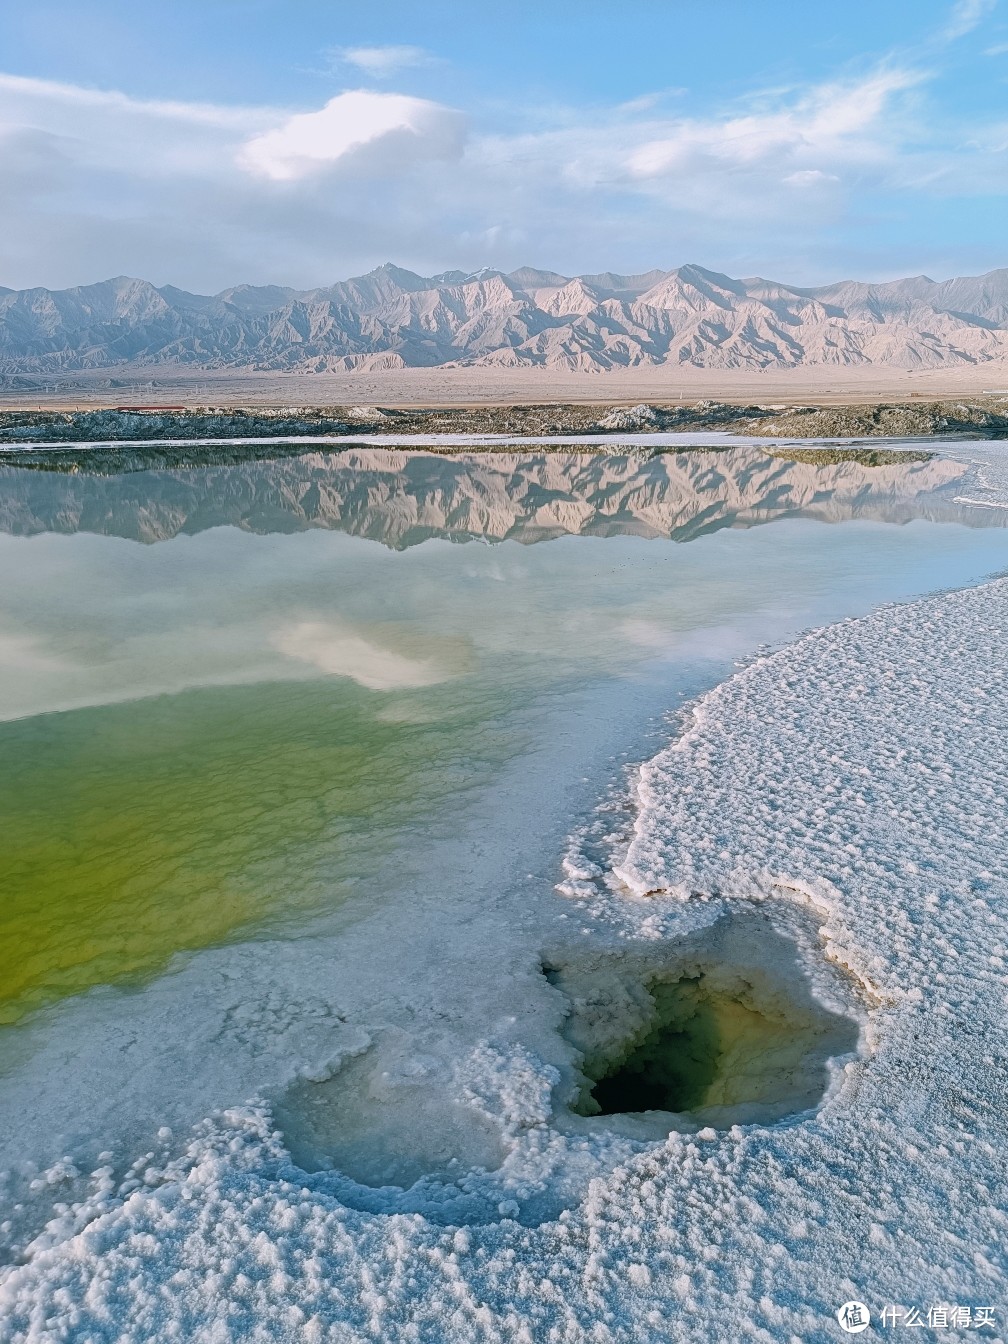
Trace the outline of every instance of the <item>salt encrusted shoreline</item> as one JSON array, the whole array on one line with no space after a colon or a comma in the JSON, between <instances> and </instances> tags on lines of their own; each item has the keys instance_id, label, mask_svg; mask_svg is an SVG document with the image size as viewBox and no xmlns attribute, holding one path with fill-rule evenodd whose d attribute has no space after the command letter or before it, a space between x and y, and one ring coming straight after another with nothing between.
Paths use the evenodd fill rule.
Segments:
<instances>
[{"instance_id":1,"label":"salt encrusted shoreline","mask_svg":"<svg viewBox=\"0 0 1008 1344\"><path fill-rule=\"evenodd\" d=\"M817 404L791 405L710 400L596 404L568 403L409 407L333 404L277 405L254 408L225 404L145 408L32 409L0 410L0 448L7 444L162 443L242 438L267 441L332 436L338 440L376 434L555 436L724 432L762 438L809 439L911 438L943 435L988 438L1008 437L1008 396L1002 394L960 399L876 402L838 406Z\"/></svg>"},{"instance_id":2,"label":"salt encrusted shoreline","mask_svg":"<svg viewBox=\"0 0 1008 1344\"><path fill-rule=\"evenodd\" d=\"M995 1324L974 1333L1003 1339L1008 1208L1004 1010L1008 948L1008 878L1002 831L1008 780L1008 705L1002 631L1008 628L1008 579L828 627L756 662L700 700L686 735L643 768L636 834L618 871L638 897L610 890L616 918L670 931L690 921L695 889L728 903L808 901L823 914L825 951L867 986L874 1005L870 1054L854 1065L818 1113L781 1125L673 1135L594 1180L580 1206L541 1227L521 1227L502 1204L501 1221L459 1229L407 1214L375 1215L346 1209L331 1188L291 1168L264 1112L252 1109L219 1117L172 1170L138 1172L139 1187L124 1200L110 1198L97 1172L95 1201L46 1237L0 1284L0 1331L13 1340L484 1340L488 1341L831 1340L839 1337L834 1311L851 1298L882 1308L995 1308ZM466 1063L468 1084L483 1107L495 1107L532 1173L538 1152L544 1179L568 1151L547 1120L550 1071L530 1055L487 1053Z\"/></svg>"}]
</instances>

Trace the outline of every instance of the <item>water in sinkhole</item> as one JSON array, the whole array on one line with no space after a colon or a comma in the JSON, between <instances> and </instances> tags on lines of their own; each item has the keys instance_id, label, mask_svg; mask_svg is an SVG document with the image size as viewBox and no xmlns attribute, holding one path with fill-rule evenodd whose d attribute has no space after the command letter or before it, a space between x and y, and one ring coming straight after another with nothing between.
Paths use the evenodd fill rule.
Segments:
<instances>
[{"instance_id":1,"label":"water in sinkhole","mask_svg":"<svg viewBox=\"0 0 1008 1344\"><path fill-rule=\"evenodd\" d=\"M843 1011L835 1011L812 991L808 956L815 943L807 937L803 951L768 921L747 911L736 911L723 918L694 945L664 966L606 973L602 968L547 968L548 978L570 998L571 1010L565 1033L582 1054L584 1081L571 1101L571 1111L582 1117L637 1116L652 1112L658 1129L671 1128L670 1115L720 1126L749 1122L770 1123L817 1107L830 1088L830 1061L854 1054L859 1045L859 1010L853 987L832 976L831 995Z\"/></svg>"},{"instance_id":2,"label":"water in sinkhole","mask_svg":"<svg viewBox=\"0 0 1008 1344\"><path fill-rule=\"evenodd\" d=\"M612 1134L647 1141L710 1124L723 1129L737 1123L771 1123L815 1109L829 1092L838 1062L857 1053L865 1014L856 987L822 957L816 920L810 912L784 908L772 913L732 907L707 927L662 949L570 948L542 964L544 979L562 996L566 1017L552 1048L555 1064L574 1058L554 1091L549 1129L556 1135ZM334 1174L340 1182L339 1198L381 1212L423 1211L425 1215L466 1222L493 1219L497 1205L484 1191L474 1197L469 1173L505 1171L516 1138L456 1093L447 1054L452 1042L429 1038L423 1053L400 1031L385 1031L328 1078L298 1080L277 1101L274 1112L292 1159L302 1171ZM573 1185L521 1210L523 1221L554 1215L582 1180ZM546 992L544 1008L556 1006L556 996Z\"/></svg>"},{"instance_id":3,"label":"water in sinkhole","mask_svg":"<svg viewBox=\"0 0 1008 1344\"><path fill-rule=\"evenodd\" d=\"M655 1021L645 1034L629 1043L625 1055L594 1061L587 1072L595 1084L581 1105L583 1115L652 1112L693 1113L721 1107L727 1112L757 1107L765 1111L805 1110L821 1096L826 1082L823 1044L841 1044L843 1032L822 1017L789 1004L787 1010L755 1005L749 985L734 992L711 987L703 973L669 982L653 982L648 988L655 1005Z\"/></svg>"}]
</instances>

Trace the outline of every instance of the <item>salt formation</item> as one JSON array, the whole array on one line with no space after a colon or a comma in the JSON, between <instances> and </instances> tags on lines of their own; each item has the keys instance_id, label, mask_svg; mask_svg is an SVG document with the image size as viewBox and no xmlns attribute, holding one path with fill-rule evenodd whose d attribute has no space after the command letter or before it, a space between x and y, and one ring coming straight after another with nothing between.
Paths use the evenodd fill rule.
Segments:
<instances>
[{"instance_id":1,"label":"salt formation","mask_svg":"<svg viewBox=\"0 0 1008 1344\"><path fill-rule=\"evenodd\" d=\"M776 911L773 924L765 911L746 904L720 916L714 923L670 944L650 943L646 951L617 956L579 953L563 966L548 969L550 981L568 997L570 1008L564 1031L582 1055L585 1080L572 1106L583 1117L635 1114L629 1132L665 1137L670 1128L729 1127L735 1123L770 1122L815 1108L830 1087L835 1063L855 1058L864 1008L849 977L822 963L817 943L818 923L797 906ZM813 973L819 998L810 992Z\"/></svg>"},{"instance_id":2,"label":"salt formation","mask_svg":"<svg viewBox=\"0 0 1008 1344\"><path fill-rule=\"evenodd\" d=\"M675 1128L664 1140L635 1140L614 1118L565 1116L574 1085L527 1050L487 1043L458 1065L458 1095L496 1124L506 1156L500 1170L471 1177L489 1212L465 1225L404 1208L395 1191L373 1193L384 1208L350 1208L336 1175L296 1167L264 1107L229 1112L207 1122L174 1164L138 1169L129 1194L111 1193L106 1170L96 1170L91 1202L66 1208L0 1283L0 1335L9 1340L267 1340L608 1341L653 1340L814 1341L838 1338L835 1313L846 1302L865 1302L873 1315L944 1307L988 1322L975 1337L1003 1338L1008 1207L1004 1012L1008 926L1003 818L1008 776L1008 705L1002 631L1008 627L1008 579L829 627L753 664L700 701L685 735L642 770L636 831L614 879L584 873L570 910L593 903L627 956L655 955L737 918L815 930L801 948L810 993L823 1003L831 984L848 983L867 1006L861 1053L835 1072L819 1107L780 1122ZM577 1170L595 1174L571 1208L544 1219L527 1216L538 1195Z\"/></svg>"},{"instance_id":3,"label":"salt formation","mask_svg":"<svg viewBox=\"0 0 1008 1344\"><path fill-rule=\"evenodd\" d=\"M653 408L645 404L639 404L629 408L617 408L610 412L599 421L599 427L604 430L641 430L650 428L656 425L659 417Z\"/></svg>"}]
</instances>

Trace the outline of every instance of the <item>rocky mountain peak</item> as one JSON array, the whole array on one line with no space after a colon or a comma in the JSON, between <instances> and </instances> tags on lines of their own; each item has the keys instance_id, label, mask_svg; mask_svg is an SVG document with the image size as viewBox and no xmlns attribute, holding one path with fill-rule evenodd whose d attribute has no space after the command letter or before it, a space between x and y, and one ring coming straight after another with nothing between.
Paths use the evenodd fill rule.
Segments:
<instances>
[{"instance_id":1,"label":"rocky mountain peak","mask_svg":"<svg viewBox=\"0 0 1008 1344\"><path fill-rule=\"evenodd\" d=\"M490 267L426 277L388 262L359 277L314 290L239 284L209 297L127 276L65 290L0 290L0 375L15 377L99 368L173 363L187 367L316 371L321 369L483 364L595 371L645 365L751 369L830 364L880 364L906 368L932 368L1008 360L1008 269L937 282L924 275L883 282L844 281L819 287L794 286L760 277L738 279L693 263L631 276L612 272L574 276L525 266L507 274Z\"/></svg>"}]
</instances>

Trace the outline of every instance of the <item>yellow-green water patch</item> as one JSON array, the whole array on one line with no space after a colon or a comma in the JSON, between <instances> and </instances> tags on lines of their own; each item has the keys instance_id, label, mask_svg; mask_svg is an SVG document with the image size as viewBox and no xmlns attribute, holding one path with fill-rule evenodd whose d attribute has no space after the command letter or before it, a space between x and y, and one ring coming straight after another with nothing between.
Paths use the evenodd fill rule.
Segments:
<instances>
[{"instance_id":1,"label":"yellow-green water patch","mask_svg":"<svg viewBox=\"0 0 1008 1344\"><path fill-rule=\"evenodd\" d=\"M481 776L508 750L502 730L480 723L480 714L456 688L450 696L435 688L401 697L376 695L337 680L212 689L25 719L0 725L0 821L4 848L0 900L0 1022L11 1022L56 997L158 971L175 955L226 940L258 923L327 908L393 844L392 834Z\"/></svg>"}]
</instances>

